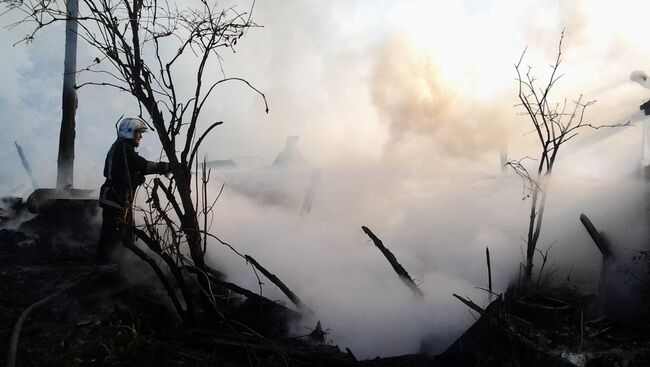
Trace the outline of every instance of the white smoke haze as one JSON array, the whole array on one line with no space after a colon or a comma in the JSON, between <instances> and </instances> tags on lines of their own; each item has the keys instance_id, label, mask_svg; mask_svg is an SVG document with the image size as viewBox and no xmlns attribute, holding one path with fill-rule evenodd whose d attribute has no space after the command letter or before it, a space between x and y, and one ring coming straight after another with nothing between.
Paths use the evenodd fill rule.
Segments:
<instances>
[{"instance_id":1,"label":"white smoke haze","mask_svg":"<svg viewBox=\"0 0 650 367\"><path fill-rule=\"evenodd\" d=\"M631 72L650 70L650 48L644 47L650 3L639 1L516 1L512 0L435 2L420 0L388 1L286 1L281 4L257 0L254 18L262 27L250 30L233 53L223 53L223 72L229 77L244 77L268 96L270 114L265 114L262 99L245 86L234 83L217 90L200 123L224 121L206 140L201 153L210 159L251 158L255 167L231 171L213 171L212 198L225 181L225 191L215 208L212 232L253 257L279 277L315 311L314 319L295 326L298 335L321 319L334 343L350 347L359 358L417 352L422 337L434 335L434 352L442 350L475 320L450 293L466 295L485 306L488 295L474 287L486 287L485 247L490 247L495 291L501 292L517 277L530 202L522 199L522 182L512 174L500 175L499 150L507 144L510 159L536 154L536 142L525 116L518 115L514 64L528 45L525 61L543 83L556 56L560 32L566 27L560 78L552 101L574 100L581 94L598 102L588 110L585 121L608 124L630 120L636 125L611 132L587 131L561 151L551 186L540 246L544 249L556 240L546 269L555 269L556 285L568 276L589 291L597 284L599 254L577 218L583 212L622 249L647 247L646 185L637 181L641 154L641 123L647 123L637 107L650 98L646 89L630 79ZM0 77L0 127L0 194L28 195L31 189L13 146L14 139L22 145L41 186L54 186L60 115L63 26L41 34L31 45L11 46L26 30L0 31L3 73ZM94 189L101 186L104 157L115 136L114 124L120 116L139 113L131 98L110 89L85 87L78 92L75 186ZM310 214L299 216L311 170L284 172L261 167L269 165L289 135L300 135L298 147L312 167L324 168ZM258 283L249 267L223 246L211 243L208 257L234 281L254 291ZM426 297L417 302L360 228L363 224L371 228L419 283ZM139 152L147 159L158 159L161 149L154 132L146 135ZM184 90L190 85L195 65L187 58L179 67L178 87ZM90 65L97 53L80 45L78 66ZM268 281L263 294L273 299L286 300ZM221 65L210 64L211 78L222 78ZM280 200L264 201L264 196L275 194Z\"/></svg>"},{"instance_id":2,"label":"white smoke haze","mask_svg":"<svg viewBox=\"0 0 650 367\"><path fill-rule=\"evenodd\" d=\"M480 303L486 296L474 286L486 286L486 272L483 255L487 245L491 248L495 268L494 283L504 290L519 259L519 252L507 248L507 244L519 241L509 236L521 223L516 220L521 200L496 179L461 183L462 187L451 189L449 181L396 174L392 171L325 171L311 211L308 216L298 216L301 207L260 206L255 201L226 189L216 208L213 230L243 253L250 254L279 277L315 311L314 318L297 327L299 334L320 320L331 330L331 340L342 346L349 346L357 356L369 357L417 352L422 336L436 334L445 344L435 346L442 349L473 321L465 308L450 296L454 292L469 295ZM420 281L426 297L419 302L401 282L386 260L361 230L361 224L370 227L395 254L412 276ZM208 256L235 281L251 289L257 289L257 281L249 268L222 246L212 244ZM490 211L480 209L492 201L512 204L496 216L488 218ZM264 291L268 298L286 300L273 285L265 285ZM488 188L499 190L489 198L482 197ZM261 181L259 189L266 187Z\"/></svg>"},{"instance_id":3,"label":"white smoke haze","mask_svg":"<svg viewBox=\"0 0 650 367\"><path fill-rule=\"evenodd\" d=\"M315 315L296 327L296 333L303 334L319 320L331 330L330 338L334 343L351 348L356 355L366 358L417 352L422 338L433 335L437 343L431 352L440 352L474 321L464 306L451 297L452 292L467 295L479 303L485 305L487 295L476 287L487 287L485 248L491 249L494 289L501 293L516 278L527 218L528 201L521 200L519 178L512 175L498 177L456 176L450 180L440 177L421 177L386 171L325 171L309 216L299 217L300 205L270 206L228 189L228 174L214 176L216 186L226 181L226 189L215 209L215 219L212 231L244 253L249 254L278 276L315 311ZM635 249L644 248L648 234L644 215L645 205L639 198L644 196L645 184L630 179L598 180L580 178L556 179L550 186L546 226L540 241L542 251L553 242L558 242L551 251L546 270L555 273L552 284L561 284L568 275L586 291L596 291L600 254L578 220L580 213L587 213L598 227L609 234L623 257L627 257L623 248ZM253 272L225 247L212 243L207 256L234 281L251 289L259 288ZM400 281L386 260L359 228L365 224L378 235L420 285L426 297L418 301ZM273 285L266 281L262 291L268 298L288 301ZM266 175L258 175L258 189L269 194ZM290 180L291 189L296 189L295 181ZM283 190L275 180L275 190Z\"/></svg>"}]
</instances>

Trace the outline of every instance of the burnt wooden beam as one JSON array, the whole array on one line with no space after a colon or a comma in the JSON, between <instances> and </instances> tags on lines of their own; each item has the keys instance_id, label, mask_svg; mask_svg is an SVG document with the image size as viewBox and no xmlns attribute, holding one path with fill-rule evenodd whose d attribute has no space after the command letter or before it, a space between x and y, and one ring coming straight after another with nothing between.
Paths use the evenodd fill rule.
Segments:
<instances>
[{"instance_id":1,"label":"burnt wooden beam","mask_svg":"<svg viewBox=\"0 0 650 367\"><path fill-rule=\"evenodd\" d=\"M362 226L362 230L368 235L375 245L382 253L388 261L404 284L414 293L416 297L422 297L423 293L415 283L409 274L401 264L397 260L393 253L385 247L380 239L366 226Z\"/></svg>"}]
</instances>

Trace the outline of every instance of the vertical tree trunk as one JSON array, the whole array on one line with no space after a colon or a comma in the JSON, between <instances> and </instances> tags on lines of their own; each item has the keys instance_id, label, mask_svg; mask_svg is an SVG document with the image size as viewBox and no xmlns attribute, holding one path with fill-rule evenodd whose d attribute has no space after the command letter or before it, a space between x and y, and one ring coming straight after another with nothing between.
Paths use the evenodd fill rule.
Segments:
<instances>
[{"instance_id":1,"label":"vertical tree trunk","mask_svg":"<svg viewBox=\"0 0 650 367\"><path fill-rule=\"evenodd\" d=\"M547 196L547 186L545 181L548 177L542 177L539 181L541 187L535 187L533 194L529 222L529 231L527 241L527 247L525 271L525 280L528 284L532 278L532 271L535 252L541 231L542 222L545 210L545 204Z\"/></svg>"},{"instance_id":2,"label":"vertical tree trunk","mask_svg":"<svg viewBox=\"0 0 650 367\"><path fill-rule=\"evenodd\" d=\"M527 284L529 283L532 277L532 271L533 265L534 253L536 246L536 241L534 237L535 225L535 221L537 214L537 205L539 189L535 187L532 195L530 212L529 219L529 225L527 239L526 259L526 263L524 269L524 279Z\"/></svg>"},{"instance_id":3,"label":"vertical tree trunk","mask_svg":"<svg viewBox=\"0 0 650 367\"><path fill-rule=\"evenodd\" d=\"M66 5L66 9L68 14L66 24L65 52L62 105L62 114L57 165L57 188L73 188L75 125L75 115L77 104L75 87L76 77L77 30L78 5L77 0L67 0Z\"/></svg>"}]
</instances>

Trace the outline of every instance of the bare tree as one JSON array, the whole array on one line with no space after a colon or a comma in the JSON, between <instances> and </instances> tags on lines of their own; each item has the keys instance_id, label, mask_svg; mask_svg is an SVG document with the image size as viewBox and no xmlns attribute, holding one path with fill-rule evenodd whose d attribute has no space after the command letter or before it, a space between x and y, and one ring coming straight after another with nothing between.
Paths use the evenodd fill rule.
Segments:
<instances>
[{"instance_id":1,"label":"bare tree","mask_svg":"<svg viewBox=\"0 0 650 367\"><path fill-rule=\"evenodd\" d=\"M512 160L507 163L524 181L524 189L527 197L531 198L526 246L526 256L524 268L524 279L529 282L532 276L533 261L542 227L548 191L548 183L561 147L578 134L581 129L588 128L595 129L627 125L627 123L610 125L596 125L585 122L585 111L594 104L596 100L585 100L582 95L569 103L566 98L560 103L553 103L549 100L551 92L562 75L558 73L562 58L562 43L565 35L562 30L555 61L551 66L551 73L547 81L539 87L538 81L532 73L532 67L528 66L524 71L522 64L526 51L524 50L519 60L514 65L517 74L519 106L524 109L523 115L527 116L533 128L532 133L537 136L539 155L534 158L528 157L518 160ZM536 160L537 166L531 174L524 163L528 159Z\"/></svg>"},{"instance_id":2,"label":"bare tree","mask_svg":"<svg viewBox=\"0 0 650 367\"><path fill-rule=\"evenodd\" d=\"M236 8L220 9L209 0L189 1L184 9L172 1L142 0L79 0L77 19L79 37L99 54L93 64L80 71L93 78L75 87L94 86L110 87L130 94L138 101L142 117L149 121L156 132L171 168L172 176L168 184L157 180L152 189L151 196L159 213L155 218L164 222L174 233L172 240L177 256L189 253L189 257L182 262L169 256L160 243L161 236L154 231L134 228L135 233L168 264L186 300L186 311L173 296L173 302L182 315L191 311L192 306L179 269L186 270L190 264L206 301L210 301L211 285L209 278L219 278L220 273L205 264L205 244L207 228L202 228L199 222L198 200L192 199L192 172L201 144L209 133L223 122L213 121L200 131L201 112L215 90L226 82L239 82L261 96L267 113L266 96L242 78L210 78L206 71L210 64L221 64L220 51L232 51L246 31L257 25L250 19L254 3L243 13ZM71 20L64 0L0 0L1 4L9 11L25 15L13 25L31 24L30 33L22 40L28 42L51 24ZM183 94L184 88L177 87L180 71L187 75L187 63L179 70L180 59L194 59L193 86L189 93ZM129 246L135 253L155 268L156 262L134 246ZM166 203L159 203L158 192L162 192ZM171 210L174 215L167 215L167 210ZM172 286L167 284L168 292Z\"/></svg>"},{"instance_id":3,"label":"bare tree","mask_svg":"<svg viewBox=\"0 0 650 367\"><path fill-rule=\"evenodd\" d=\"M66 21L64 69L62 101L62 118L59 142L59 149L57 163L58 167L57 172L57 188L72 188L74 175L74 151L75 129L75 114L77 106L77 101L75 87L76 80L77 40L77 19L78 4L77 0L68 0L66 3L66 10L69 15Z\"/></svg>"}]
</instances>

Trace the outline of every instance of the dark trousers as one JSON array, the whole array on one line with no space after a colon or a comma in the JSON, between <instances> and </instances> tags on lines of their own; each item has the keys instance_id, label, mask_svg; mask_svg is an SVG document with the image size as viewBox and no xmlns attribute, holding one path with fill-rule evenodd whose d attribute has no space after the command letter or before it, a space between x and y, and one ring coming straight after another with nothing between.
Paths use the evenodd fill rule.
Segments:
<instances>
[{"instance_id":1,"label":"dark trousers","mask_svg":"<svg viewBox=\"0 0 650 367\"><path fill-rule=\"evenodd\" d=\"M131 210L126 211L122 211L111 208L104 207L102 210L102 225L97 250L97 259L98 264L108 264L117 262L122 246L122 241L129 241L133 243L135 239L133 233L129 228L134 226L134 222ZM124 225L128 223L130 225Z\"/></svg>"},{"instance_id":2,"label":"dark trousers","mask_svg":"<svg viewBox=\"0 0 650 367\"><path fill-rule=\"evenodd\" d=\"M122 239L121 212L118 210L104 207L102 210L102 225L97 250L97 254L96 259L98 264L108 264L113 262L117 257L117 253L121 243Z\"/></svg>"}]
</instances>

